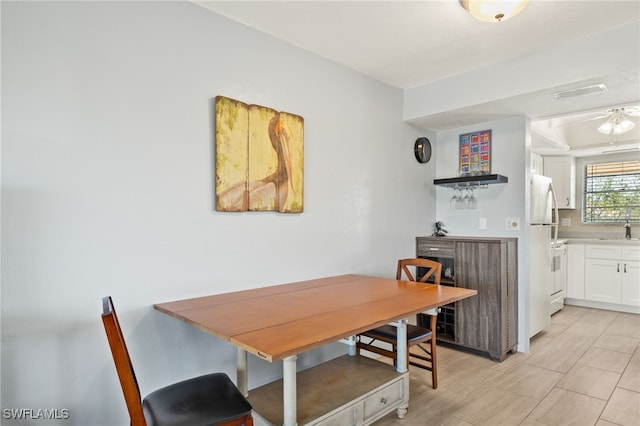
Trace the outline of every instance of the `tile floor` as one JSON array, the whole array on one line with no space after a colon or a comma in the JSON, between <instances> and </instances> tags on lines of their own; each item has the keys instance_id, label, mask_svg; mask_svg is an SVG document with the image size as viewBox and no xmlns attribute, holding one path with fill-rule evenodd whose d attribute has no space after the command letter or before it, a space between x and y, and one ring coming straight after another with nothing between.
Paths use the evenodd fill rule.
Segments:
<instances>
[{"instance_id":1,"label":"tile floor","mask_svg":"<svg viewBox=\"0 0 640 426\"><path fill-rule=\"evenodd\" d=\"M530 354L518 353L509 356L500 364L486 358L439 346L438 390L432 390L430 372L411 368L411 389L409 414L401 421L393 413L376 422L374 426L411 426L438 425L455 426L484 425L499 426L506 425L539 426L572 425L581 426L640 425L640 315L569 306L553 315L551 325L532 340Z\"/></svg>"}]
</instances>

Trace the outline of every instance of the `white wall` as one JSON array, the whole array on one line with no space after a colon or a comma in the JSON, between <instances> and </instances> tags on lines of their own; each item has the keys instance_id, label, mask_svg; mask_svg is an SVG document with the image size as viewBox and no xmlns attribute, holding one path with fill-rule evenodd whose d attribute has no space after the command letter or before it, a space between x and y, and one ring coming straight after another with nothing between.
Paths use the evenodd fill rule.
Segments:
<instances>
[{"instance_id":1,"label":"white wall","mask_svg":"<svg viewBox=\"0 0 640 426\"><path fill-rule=\"evenodd\" d=\"M437 220L444 222L450 235L465 236L510 237L518 238L518 292L519 296L518 317L519 340L518 351L528 351L529 345L528 339L521 336L528 336L528 299L522 295L528 295L528 261L529 245L528 188L530 132L529 120L523 116L509 119L496 121L444 131L438 133L437 178L445 178L456 177L458 173L458 159L459 135L471 132L492 129L492 165L491 172L508 177L508 184L493 184L484 189L474 190L478 205L477 210L458 210L450 207L450 200L454 191L444 187L434 187L437 197ZM518 218L520 222L520 230L506 230L506 218ZM479 230L479 222L482 217L487 221L487 230Z\"/></svg>"},{"instance_id":2,"label":"white wall","mask_svg":"<svg viewBox=\"0 0 640 426\"><path fill-rule=\"evenodd\" d=\"M100 319L100 297L113 295L144 394L171 381L210 371L226 371L234 378L235 349L230 345L151 309L152 303L350 272L393 276L395 259L415 253L414 236L429 233L435 217L434 193L429 190L435 171L435 161L423 166L413 160L413 143L422 133L402 123L402 92L367 78L186 2L2 2L2 408L69 409L70 419L55 423L89 426L126 424L126 411ZM305 213L297 215L270 213L220 213L213 211L213 99L217 94L298 114L305 118ZM250 388L280 375L280 367L251 359ZM300 366L310 365L344 350L339 344L300 356ZM4 419L1 424L32 424Z\"/></svg>"}]
</instances>

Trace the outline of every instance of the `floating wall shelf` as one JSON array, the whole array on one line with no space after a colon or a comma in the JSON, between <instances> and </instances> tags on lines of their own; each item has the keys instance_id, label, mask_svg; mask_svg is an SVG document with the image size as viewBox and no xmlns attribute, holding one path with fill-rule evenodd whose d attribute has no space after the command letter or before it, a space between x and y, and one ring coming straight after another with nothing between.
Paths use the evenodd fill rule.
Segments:
<instances>
[{"instance_id":1,"label":"floating wall shelf","mask_svg":"<svg viewBox=\"0 0 640 426\"><path fill-rule=\"evenodd\" d=\"M493 174L489 175L468 176L452 178L434 179L434 184L437 185L454 188L455 187L476 187L491 184L508 183L508 177L497 174Z\"/></svg>"}]
</instances>

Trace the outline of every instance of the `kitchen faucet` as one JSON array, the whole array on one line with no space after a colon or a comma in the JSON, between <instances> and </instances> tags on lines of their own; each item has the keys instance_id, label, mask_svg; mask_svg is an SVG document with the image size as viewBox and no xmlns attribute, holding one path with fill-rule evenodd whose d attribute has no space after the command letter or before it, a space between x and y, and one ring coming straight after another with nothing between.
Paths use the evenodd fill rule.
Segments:
<instances>
[{"instance_id":1,"label":"kitchen faucet","mask_svg":"<svg viewBox=\"0 0 640 426\"><path fill-rule=\"evenodd\" d=\"M625 225L624 224L625 232L625 238L627 239L631 239L631 226L629 221L627 218Z\"/></svg>"}]
</instances>

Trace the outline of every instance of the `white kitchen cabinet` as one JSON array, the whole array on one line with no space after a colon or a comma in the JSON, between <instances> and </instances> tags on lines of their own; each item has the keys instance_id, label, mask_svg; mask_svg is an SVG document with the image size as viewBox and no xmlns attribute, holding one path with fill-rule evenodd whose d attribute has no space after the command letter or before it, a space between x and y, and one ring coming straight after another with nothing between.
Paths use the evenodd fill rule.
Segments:
<instances>
[{"instance_id":1,"label":"white kitchen cabinet","mask_svg":"<svg viewBox=\"0 0 640 426\"><path fill-rule=\"evenodd\" d=\"M640 306L640 248L636 247L623 247L622 254L621 292L621 303L627 305Z\"/></svg>"},{"instance_id":2,"label":"white kitchen cabinet","mask_svg":"<svg viewBox=\"0 0 640 426\"><path fill-rule=\"evenodd\" d=\"M634 261L623 261L623 271L621 285L621 303L627 305L640 306L640 262Z\"/></svg>"},{"instance_id":3,"label":"white kitchen cabinet","mask_svg":"<svg viewBox=\"0 0 640 426\"><path fill-rule=\"evenodd\" d=\"M621 276L620 274L621 266L620 260L598 259L586 258L585 273L586 277L585 284L585 299L594 301L621 304Z\"/></svg>"},{"instance_id":4,"label":"white kitchen cabinet","mask_svg":"<svg viewBox=\"0 0 640 426\"><path fill-rule=\"evenodd\" d=\"M570 156L544 156L543 161L543 175L552 178L552 181L558 203L558 208L565 209L575 209L575 184L576 180L575 167L575 158Z\"/></svg>"},{"instance_id":5,"label":"white kitchen cabinet","mask_svg":"<svg viewBox=\"0 0 640 426\"><path fill-rule=\"evenodd\" d=\"M581 299L585 299L585 248L584 244L567 244L567 292L566 296L570 298Z\"/></svg>"},{"instance_id":6,"label":"white kitchen cabinet","mask_svg":"<svg viewBox=\"0 0 640 426\"><path fill-rule=\"evenodd\" d=\"M530 171L535 174L544 175L543 161L543 157L539 154L531 153L530 162Z\"/></svg>"},{"instance_id":7,"label":"white kitchen cabinet","mask_svg":"<svg viewBox=\"0 0 640 426\"><path fill-rule=\"evenodd\" d=\"M640 306L640 248L629 246L597 245L585 245L585 299L593 301L620 304L634 306Z\"/></svg>"}]
</instances>

